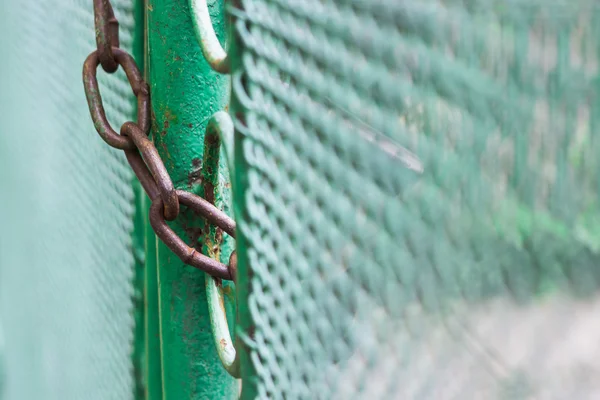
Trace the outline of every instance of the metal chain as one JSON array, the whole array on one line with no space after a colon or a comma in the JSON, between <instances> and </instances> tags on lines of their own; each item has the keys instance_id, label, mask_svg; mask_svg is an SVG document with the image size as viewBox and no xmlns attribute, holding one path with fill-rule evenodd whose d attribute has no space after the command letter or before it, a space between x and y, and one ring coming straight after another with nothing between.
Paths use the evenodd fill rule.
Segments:
<instances>
[{"instance_id":1,"label":"metal chain","mask_svg":"<svg viewBox=\"0 0 600 400\"><path fill-rule=\"evenodd\" d=\"M135 61L131 55L119 47L118 30L118 23L109 0L94 0L95 25L97 49L88 56L83 65L83 75L84 87L91 116L96 130L103 140L110 146L124 151L128 162L151 201L149 216L151 225L157 236L185 263L206 272L216 278L235 280L237 265L235 251L230 258L228 266L202 254L194 248L187 245L167 224L179 215L180 205L190 208L210 223L218 227L234 238L236 225L232 219L208 201L192 193L180 190L176 190L154 144L148 137L151 125L150 118L150 97L148 84L144 81ZM125 122L118 133L112 128L106 117L97 80L97 69L100 64L107 73L114 73L119 67L123 68L137 101L137 122Z\"/></svg>"}]
</instances>

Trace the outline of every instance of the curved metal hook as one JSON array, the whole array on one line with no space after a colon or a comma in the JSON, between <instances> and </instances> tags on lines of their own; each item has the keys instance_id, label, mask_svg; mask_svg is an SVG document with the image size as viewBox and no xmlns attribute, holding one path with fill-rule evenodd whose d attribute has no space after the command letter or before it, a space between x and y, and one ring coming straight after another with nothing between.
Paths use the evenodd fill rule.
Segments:
<instances>
[{"instance_id":1,"label":"curved metal hook","mask_svg":"<svg viewBox=\"0 0 600 400\"><path fill-rule=\"evenodd\" d=\"M206 280L206 289L210 320L213 332L213 336L218 355L224 367L229 374L237 378L240 378L239 363L239 357L230 334L224 303L224 299L222 286L219 280L207 275ZM233 181L233 147L234 125L230 115L227 112L219 111L212 116L207 125L206 130L206 137L218 137L218 140L205 140L205 146L216 146L223 145L226 159L230 175ZM234 283L237 276L237 257L235 251L230 256L228 267Z\"/></svg>"},{"instance_id":2,"label":"curved metal hook","mask_svg":"<svg viewBox=\"0 0 600 400\"><path fill-rule=\"evenodd\" d=\"M229 374L236 378L240 378L239 361L239 357L230 334L224 303L222 288L217 279L207 275L206 278L206 289L210 320L213 333L213 337L218 355L224 368L228 371ZM233 253L231 257L236 257Z\"/></svg>"},{"instance_id":3,"label":"curved metal hook","mask_svg":"<svg viewBox=\"0 0 600 400\"><path fill-rule=\"evenodd\" d=\"M196 36L205 58L213 70L220 73L226 74L230 73L230 65L228 55L221 45L217 37L213 27L208 9L207 0L189 0L190 7L192 12L192 18L194 29Z\"/></svg>"},{"instance_id":4,"label":"curved metal hook","mask_svg":"<svg viewBox=\"0 0 600 400\"><path fill-rule=\"evenodd\" d=\"M234 162L233 154L234 150L234 124L230 115L224 111L217 111L209 120L206 128L207 134L213 133L217 135L220 139L225 151L227 165L231 179L233 182Z\"/></svg>"}]
</instances>

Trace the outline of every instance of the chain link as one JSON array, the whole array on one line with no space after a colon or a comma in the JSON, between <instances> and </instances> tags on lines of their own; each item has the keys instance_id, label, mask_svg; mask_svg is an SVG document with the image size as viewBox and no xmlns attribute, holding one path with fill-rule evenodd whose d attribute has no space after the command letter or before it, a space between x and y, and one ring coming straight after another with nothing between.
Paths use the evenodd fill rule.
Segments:
<instances>
[{"instance_id":1,"label":"chain link","mask_svg":"<svg viewBox=\"0 0 600 400\"><path fill-rule=\"evenodd\" d=\"M149 89L131 55L119 47L118 30L118 22L114 15L112 6L108 0L94 0L94 11L97 49L88 56L83 65L83 78L86 97L94 126L101 138L110 146L124 151L129 164L151 201L149 216L150 222L157 236L185 263L206 272L214 277L229 280L235 279L237 264L235 252L230 256L229 265L225 265L202 254L194 248L187 245L168 225L167 221L175 220L179 214L180 205L186 206L234 238L236 225L232 219L208 201L192 193L180 190L176 190L153 142L149 139L151 107ZM108 73L114 73L119 67L123 68L137 101L138 109L136 122L124 122L118 134L107 120L98 85L97 71L99 64Z\"/></svg>"},{"instance_id":2,"label":"chain link","mask_svg":"<svg viewBox=\"0 0 600 400\"><path fill-rule=\"evenodd\" d=\"M119 65L116 61L112 48L119 48L119 25L118 21L115 17L111 3L107 0L94 0L94 10L96 39L99 60L104 70L108 73L113 73L117 70Z\"/></svg>"}]
</instances>

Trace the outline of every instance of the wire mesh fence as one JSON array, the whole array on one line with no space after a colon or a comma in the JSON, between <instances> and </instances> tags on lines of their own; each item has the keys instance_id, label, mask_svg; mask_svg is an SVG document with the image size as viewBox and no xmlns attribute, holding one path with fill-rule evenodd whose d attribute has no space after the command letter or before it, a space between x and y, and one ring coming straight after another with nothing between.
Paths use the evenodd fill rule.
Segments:
<instances>
[{"instance_id":1,"label":"wire mesh fence","mask_svg":"<svg viewBox=\"0 0 600 400\"><path fill-rule=\"evenodd\" d=\"M133 397L131 355L133 334L132 299L133 256L131 239L133 208L132 175L122 154L109 148L97 137L89 116L81 79L81 63L95 47L92 6L90 1L31 1L0 1L0 88L0 268L0 362L0 398L8 400L49 399L125 399ZM106 75L101 74L103 95L109 117L124 121L134 117L135 107L125 75L119 71L120 80L114 79L106 86ZM131 50L133 45L134 1L114 1L121 24L121 45Z\"/></svg>"},{"instance_id":2,"label":"wire mesh fence","mask_svg":"<svg viewBox=\"0 0 600 400\"><path fill-rule=\"evenodd\" d=\"M252 372L246 371L246 393L262 398L347 399L351 398L446 399L598 398L600 387L592 377L600 372L597 319L600 247L598 188L598 109L600 8L592 1L535 1L433 0L413 2L388 0L242 0L234 11L238 66L233 75L238 116L237 129L240 196L239 230L243 237L250 320L244 337Z\"/></svg>"}]
</instances>

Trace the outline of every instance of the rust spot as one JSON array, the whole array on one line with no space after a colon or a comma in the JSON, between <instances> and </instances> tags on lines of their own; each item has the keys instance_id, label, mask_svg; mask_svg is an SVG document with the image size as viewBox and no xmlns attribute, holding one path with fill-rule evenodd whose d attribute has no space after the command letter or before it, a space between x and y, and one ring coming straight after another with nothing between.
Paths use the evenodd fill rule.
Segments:
<instances>
[{"instance_id":1,"label":"rust spot","mask_svg":"<svg viewBox=\"0 0 600 400\"><path fill-rule=\"evenodd\" d=\"M203 229L200 227L181 226L186 233L189 239L189 243L191 243L193 247L194 246L198 243L199 239L203 236Z\"/></svg>"},{"instance_id":2,"label":"rust spot","mask_svg":"<svg viewBox=\"0 0 600 400\"><path fill-rule=\"evenodd\" d=\"M222 289L224 295L229 296L233 294L233 292L230 286L223 286Z\"/></svg>"},{"instance_id":3,"label":"rust spot","mask_svg":"<svg viewBox=\"0 0 600 400\"><path fill-rule=\"evenodd\" d=\"M226 348L227 346L227 342L223 337L220 341L220 344L222 348Z\"/></svg>"},{"instance_id":4,"label":"rust spot","mask_svg":"<svg viewBox=\"0 0 600 400\"><path fill-rule=\"evenodd\" d=\"M205 142L210 145L214 145L218 144L219 140L220 139L216 136L218 135L211 134L207 134L205 138Z\"/></svg>"},{"instance_id":5,"label":"rust spot","mask_svg":"<svg viewBox=\"0 0 600 400\"><path fill-rule=\"evenodd\" d=\"M191 187L196 184L201 184L203 180L202 181L202 176L201 169L194 169L188 173L188 180L187 178L188 187Z\"/></svg>"},{"instance_id":6,"label":"rust spot","mask_svg":"<svg viewBox=\"0 0 600 400\"><path fill-rule=\"evenodd\" d=\"M212 183L208 182L204 182L204 196L206 200L212 204L214 204L215 200L215 191L214 186ZM208 172L211 173L211 171Z\"/></svg>"},{"instance_id":7,"label":"rust spot","mask_svg":"<svg viewBox=\"0 0 600 400\"><path fill-rule=\"evenodd\" d=\"M222 242L223 235L223 231L221 228L217 228L215 234L215 241L218 245L219 244Z\"/></svg>"},{"instance_id":8,"label":"rust spot","mask_svg":"<svg viewBox=\"0 0 600 400\"><path fill-rule=\"evenodd\" d=\"M192 164L193 168L192 169L188 174L188 186L191 187L196 184L201 184L203 180L202 177L202 160L203 159L196 157L192 159Z\"/></svg>"},{"instance_id":9,"label":"rust spot","mask_svg":"<svg viewBox=\"0 0 600 400\"><path fill-rule=\"evenodd\" d=\"M167 130L169 127L169 121L167 120L165 120L163 124L165 130Z\"/></svg>"},{"instance_id":10,"label":"rust spot","mask_svg":"<svg viewBox=\"0 0 600 400\"><path fill-rule=\"evenodd\" d=\"M193 128L193 124L189 123L191 124L188 124L189 129L190 128Z\"/></svg>"},{"instance_id":11,"label":"rust spot","mask_svg":"<svg viewBox=\"0 0 600 400\"><path fill-rule=\"evenodd\" d=\"M173 122L177 121L177 117L175 114L174 115L170 109L165 107L164 116L167 121Z\"/></svg>"},{"instance_id":12,"label":"rust spot","mask_svg":"<svg viewBox=\"0 0 600 400\"><path fill-rule=\"evenodd\" d=\"M177 61L181 61L182 60L180 56L176 56L175 59Z\"/></svg>"},{"instance_id":13,"label":"rust spot","mask_svg":"<svg viewBox=\"0 0 600 400\"><path fill-rule=\"evenodd\" d=\"M200 239L203 235L203 228L199 226L189 225L189 222L194 220L187 218L181 218L181 226L184 231L187 235L188 239L188 243L190 243L192 247L196 247ZM190 210L186 210L187 213L191 212Z\"/></svg>"}]
</instances>

